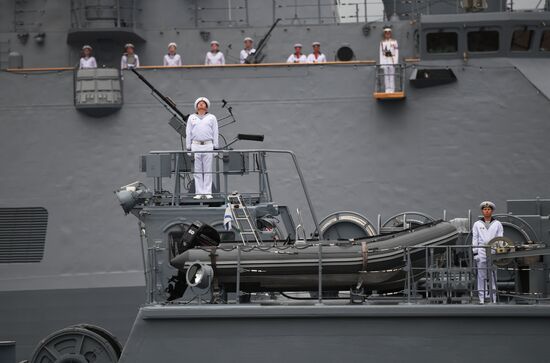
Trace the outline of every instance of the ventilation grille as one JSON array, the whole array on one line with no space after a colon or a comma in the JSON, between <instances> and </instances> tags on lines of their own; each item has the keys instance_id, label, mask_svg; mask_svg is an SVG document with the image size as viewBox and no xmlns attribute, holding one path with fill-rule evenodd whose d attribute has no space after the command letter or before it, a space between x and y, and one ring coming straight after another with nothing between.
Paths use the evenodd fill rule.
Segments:
<instances>
[{"instance_id":1,"label":"ventilation grille","mask_svg":"<svg viewBox=\"0 0 550 363\"><path fill-rule=\"evenodd\" d=\"M28 208L0 208L0 263L16 263L39 262L43 259L48 218L48 213L45 208L37 207L32 207Z\"/></svg>"}]
</instances>

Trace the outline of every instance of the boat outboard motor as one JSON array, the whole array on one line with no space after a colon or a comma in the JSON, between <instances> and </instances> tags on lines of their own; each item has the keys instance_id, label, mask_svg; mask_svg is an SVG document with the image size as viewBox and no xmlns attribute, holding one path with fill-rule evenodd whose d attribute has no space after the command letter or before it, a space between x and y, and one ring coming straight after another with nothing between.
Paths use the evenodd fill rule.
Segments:
<instances>
[{"instance_id":1,"label":"boat outboard motor","mask_svg":"<svg viewBox=\"0 0 550 363\"><path fill-rule=\"evenodd\" d=\"M198 220L193 222L183 234L180 240L173 241L171 245L172 256L172 260L182 253L197 246L218 246L220 242L220 235L215 228ZM169 283L165 290L167 294L167 301L173 301L183 296L188 286L186 275L186 272L180 270L177 275L172 276L169 281Z\"/></svg>"},{"instance_id":2,"label":"boat outboard motor","mask_svg":"<svg viewBox=\"0 0 550 363\"><path fill-rule=\"evenodd\" d=\"M176 247L175 251L177 255L182 253L189 249L193 248L197 246L218 246L220 242L220 235L217 230L213 227L209 225L197 220L190 225L188 229L184 233L180 241L176 241Z\"/></svg>"}]
</instances>

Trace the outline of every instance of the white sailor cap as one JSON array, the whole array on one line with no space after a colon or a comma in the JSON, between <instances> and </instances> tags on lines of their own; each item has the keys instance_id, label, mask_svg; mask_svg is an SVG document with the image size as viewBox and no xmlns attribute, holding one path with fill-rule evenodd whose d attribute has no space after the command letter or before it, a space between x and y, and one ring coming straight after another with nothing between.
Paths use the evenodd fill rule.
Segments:
<instances>
[{"instance_id":1,"label":"white sailor cap","mask_svg":"<svg viewBox=\"0 0 550 363\"><path fill-rule=\"evenodd\" d=\"M168 48L172 47L172 46L176 48L177 48L177 44L174 42L172 42L168 44Z\"/></svg>"},{"instance_id":2,"label":"white sailor cap","mask_svg":"<svg viewBox=\"0 0 550 363\"><path fill-rule=\"evenodd\" d=\"M295 43L294 46L295 49L297 47L302 48L302 44L300 43Z\"/></svg>"},{"instance_id":3,"label":"white sailor cap","mask_svg":"<svg viewBox=\"0 0 550 363\"><path fill-rule=\"evenodd\" d=\"M127 45L126 43L124 47L125 49L130 48L134 48L135 50L135 46L131 43L127 43Z\"/></svg>"},{"instance_id":4,"label":"white sailor cap","mask_svg":"<svg viewBox=\"0 0 550 363\"><path fill-rule=\"evenodd\" d=\"M389 26L385 26L383 29L384 32L392 32L392 28Z\"/></svg>"},{"instance_id":5,"label":"white sailor cap","mask_svg":"<svg viewBox=\"0 0 550 363\"><path fill-rule=\"evenodd\" d=\"M488 207L492 209L493 210L495 210L495 204L493 202L489 201L483 201L480 205L480 209L483 209Z\"/></svg>"},{"instance_id":6,"label":"white sailor cap","mask_svg":"<svg viewBox=\"0 0 550 363\"><path fill-rule=\"evenodd\" d=\"M210 46L211 45L215 44L219 46L219 42L215 40L214 40L210 42Z\"/></svg>"},{"instance_id":7,"label":"white sailor cap","mask_svg":"<svg viewBox=\"0 0 550 363\"><path fill-rule=\"evenodd\" d=\"M195 109L196 111L199 102L204 101L206 104L208 109L209 107L210 109L210 101L205 97L200 97L198 98L197 98L194 104Z\"/></svg>"},{"instance_id":8,"label":"white sailor cap","mask_svg":"<svg viewBox=\"0 0 550 363\"><path fill-rule=\"evenodd\" d=\"M92 47L89 45L85 45L81 48L83 49L81 50L88 49L92 50Z\"/></svg>"},{"instance_id":9,"label":"white sailor cap","mask_svg":"<svg viewBox=\"0 0 550 363\"><path fill-rule=\"evenodd\" d=\"M248 41L253 42L253 39L250 37L245 37L243 41L245 42Z\"/></svg>"},{"instance_id":10,"label":"white sailor cap","mask_svg":"<svg viewBox=\"0 0 550 363\"><path fill-rule=\"evenodd\" d=\"M315 42L312 43L312 46L320 46L321 45L320 42L315 41Z\"/></svg>"}]
</instances>

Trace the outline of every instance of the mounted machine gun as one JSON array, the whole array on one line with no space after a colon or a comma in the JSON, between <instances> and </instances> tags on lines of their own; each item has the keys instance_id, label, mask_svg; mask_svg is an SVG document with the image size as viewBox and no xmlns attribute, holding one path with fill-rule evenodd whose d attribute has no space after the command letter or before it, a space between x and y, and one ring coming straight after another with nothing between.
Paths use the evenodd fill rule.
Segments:
<instances>
[{"instance_id":1,"label":"mounted machine gun","mask_svg":"<svg viewBox=\"0 0 550 363\"><path fill-rule=\"evenodd\" d=\"M248 55L248 56L245 60L245 64L257 64L262 62L265 57L265 56L262 52L266 45L269 37L279 21L282 19L278 18L273 24L264 37L259 42L255 52Z\"/></svg>"}]
</instances>

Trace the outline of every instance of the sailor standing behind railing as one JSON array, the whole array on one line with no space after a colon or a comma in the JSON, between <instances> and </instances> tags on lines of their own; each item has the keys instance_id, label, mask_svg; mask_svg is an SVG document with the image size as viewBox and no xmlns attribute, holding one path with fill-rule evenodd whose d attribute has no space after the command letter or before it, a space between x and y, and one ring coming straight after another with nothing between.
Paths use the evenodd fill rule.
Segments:
<instances>
[{"instance_id":1,"label":"sailor standing behind railing","mask_svg":"<svg viewBox=\"0 0 550 363\"><path fill-rule=\"evenodd\" d=\"M384 73L384 77L385 93L391 93L395 92L395 67L399 62L399 53L398 42L392 38L392 31L390 27L385 27L384 29L383 38L380 43L380 64L382 67Z\"/></svg>"},{"instance_id":2,"label":"sailor standing behind railing","mask_svg":"<svg viewBox=\"0 0 550 363\"><path fill-rule=\"evenodd\" d=\"M493 270L489 273L490 267L487 262L487 248L485 248L494 237L503 237L503 227L501 223L492 216L495 206L493 202L485 201L480 204L480 206L483 216L481 219L475 222L472 228L472 242L474 258L477 269L477 286L480 303L483 305L486 299L490 299L491 302L496 303L496 275ZM490 280L491 288L489 291L489 281Z\"/></svg>"},{"instance_id":3,"label":"sailor standing behind railing","mask_svg":"<svg viewBox=\"0 0 550 363\"><path fill-rule=\"evenodd\" d=\"M205 65L224 65L225 63L225 59L224 55L219 49L219 42L214 40L210 43L211 49L206 55L205 60Z\"/></svg>"},{"instance_id":4,"label":"sailor standing behind railing","mask_svg":"<svg viewBox=\"0 0 550 363\"><path fill-rule=\"evenodd\" d=\"M302 44L301 43L297 43L293 45L295 50L294 53L289 56L287 60L287 63L306 63L307 61L307 57L303 54L301 52L302 48Z\"/></svg>"},{"instance_id":5,"label":"sailor standing behind railing","mask_svg":"<svg viewBox=\"0 0 550 363\"><path fill-rule=\"evenodd\" d=\"M135 47L132 43L128 43L124 46L126 51L121 58L121 69L137 68L140 66L138 54L135 54Z\"/></svg>"},{"instance_id":6,"label":"sailor standing behind railing","mask_svg":"<svg viewBox=\"0 0 550 363\"><path fill-rule=\"evenodd\" d=\"M247 38L244 38L244 48L240 53L240 64L244 64L246 60L250 54L254 54L256 51L253 47L253 39L249 37L245 37Z\"/></svg>"},{"instance_id":7,"label":"sailor standing behind railing","mask_svg":"<svg viewBox=\"0 0 550 363\"><path fill-rule=\"evenodd\" d=\"M312 43L313 53L309 54L307 58L307 62L310 63L322 63L326 62L326 57L320 50L320 42L314 42Z\"/></svg>"},{"instance_id":8,"label":"sailor standing behind railing","mask_svg":"<svg viewBox=\"0 0 550 363\"><path fill-rule=\"evenodd\" d=\"M79 67L81 69L92 69L97 68L97 63L95 57L92 56L92 47L89 45L84 45L82 48L82 56L80 60Z\"/></svg>"},{"instance_id":9,"label":"sailor standing behind railing","mask_svg":"<svg viewBox=\"0 0 550 363\"><path fill-rule=\"evenodd\" d=\"M182 59L180 55L176 53L177 45L176 43L172 42L168 44L168 53L164 55L163 61L163 65L166 66L181 66L182 64Z\"/></svg>"},{"instance_id":10,"label":"sailor standing behind railing","mask_svg":"<svg viewBox=\"0 0 550 363\"><path fill-rule=\"evenodd\" d=\"M190 115L187 121L186 132L186 149L192 151L211 151L218 148L218 123L216 117L208 112L210 105L210 101L205 97L201 97L196 100L194 104L196 113ZM213 153L194 153L194 168L195 194L194 199L212 199L212 167Z\"/></svg>"}]
</instances>

